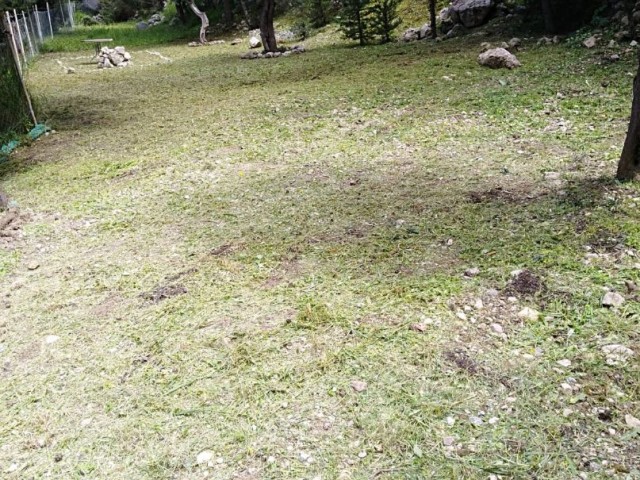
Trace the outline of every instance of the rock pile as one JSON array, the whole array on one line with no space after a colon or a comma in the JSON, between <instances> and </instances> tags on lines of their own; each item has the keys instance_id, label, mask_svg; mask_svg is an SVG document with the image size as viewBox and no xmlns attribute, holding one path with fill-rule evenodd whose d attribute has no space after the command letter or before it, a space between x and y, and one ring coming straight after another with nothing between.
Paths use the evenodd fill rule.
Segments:
<instances>
[{"instance_id":1,"label":"rock pile","mask_svg":"<svg viewBox=\"0 0 640 480\"><path fill-rule=\"evenodd\" d=\"M132 57L130 53L126 51L124 47L118 46L113 49L106 47L102 48L98 56L98 68L102 68L125 67L129 65Z\"/></svg>"},{"instance_id":2,"label":"rock pile","mask_svg":"<svg viewBox=\"0 0 640 480\"><path fill-rule=\"evenodd\" d=\"M266 52L250 51L240 57L243 59L275 58L291 56L292 55L304 53L306 51L303 45L297 45L290 48L282 49L276 52Z\"/></svg>"},{"instance_id":3,"label":"rock pile","mask_svg":"<svg viewBox=\"0 0 640 480\"><path fill-rule=\"evenodd\" d=\"M439 12L438 19L439 30L438 39L448 39L464 35L470 29L484 25L493 18L502 17L511 19L523 14L525 9L521 6L515 6L504 0L451 0L450 5ZM422 26L408 29L401 35L400 40L406 42L430 38L430 23Z\"/></svg>"}]
</instances>

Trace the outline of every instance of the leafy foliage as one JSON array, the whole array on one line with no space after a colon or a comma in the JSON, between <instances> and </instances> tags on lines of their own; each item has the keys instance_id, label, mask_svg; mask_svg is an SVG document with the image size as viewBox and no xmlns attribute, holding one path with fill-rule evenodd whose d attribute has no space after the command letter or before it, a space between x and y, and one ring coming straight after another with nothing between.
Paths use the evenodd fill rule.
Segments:
<instances>
[{"instance_id":1,"label":"leafy foliage","mask_svg":"<svg viewBox=\"0 0 640 480\"><path fill-rule=\"evenodd\" d=\"M398 11L399 0L378 0L367 9L367 15L369 19L369 30L371 35L380 37L382 43L388 43L391 39L392 32L402 23L398 15Z\"/></svg>"},{"instance_id":2,"label":"leafy foliage","mask_svg":"<svg viewBox=\"0 0 640 480\"><path fill-rule=\"evenodd\" d=\"M163 2L158 0L102 0L102 8L101 12L104 17L111 21L125 21L131 19L138 13L152 13L163 9Z\"/></svg>"}]
</instances>

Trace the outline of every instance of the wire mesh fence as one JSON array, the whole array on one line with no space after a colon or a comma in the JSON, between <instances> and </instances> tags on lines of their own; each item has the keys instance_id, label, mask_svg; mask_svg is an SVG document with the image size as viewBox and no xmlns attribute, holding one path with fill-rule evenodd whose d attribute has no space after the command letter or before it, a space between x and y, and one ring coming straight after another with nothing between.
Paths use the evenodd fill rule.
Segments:
<instances>
[{"instance_id":1,"label":"wire mesh fence","mask_svg":"<svg viewBox=\"0 0 640 480\"><path fill-rule=\"evenodd\" d=\"M74 29L75 4L69 0L62 0L58 2L46 3L46 8L35 6L31 9L4 11L0 20L0 142L16 134L24 133L26 126L36 122L24 83L24 75L29 59L37 55L43 42L61 31Z\"/></svg>"},{"instance_id":2,"label":"wire mesh fence","mask_svg":"<svg viewBox=\"0 0 640 480\"><path fill-rule=\"evenodd\" d=\"M35 6L31 9L21 10L12 10L8 11L10 26L17 41L18 52L22 63L26 63L28 59L38 54L40 47L47 38L51 38L58 32L65 29L71 29L75 28L74 17L76 7L75 3L68 0L50 4L47 2L45 8Z\"/></svg>"}]
</instances>

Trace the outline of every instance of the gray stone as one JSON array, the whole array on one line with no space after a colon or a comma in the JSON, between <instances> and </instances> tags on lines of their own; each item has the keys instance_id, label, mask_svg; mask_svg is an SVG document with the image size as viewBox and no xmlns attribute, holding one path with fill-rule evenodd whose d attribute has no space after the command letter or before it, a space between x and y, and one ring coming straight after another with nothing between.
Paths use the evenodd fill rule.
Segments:
<instances>
[{"instance_id":1,"label":"gray stone","mask_svg":"<svg viewBox=\"0 0 640 480\"><path fill-rule=\"evenodd\" d=\"M521 45L522 42L520 38L514 37L508 43L510 49L518 49Z\"/></svg>"},{"instance_id":2,"label":"gray stone","mask_svg":"<svg viewBox=\"0 0 640 480\"><path fill-rule=\"evenodd\" d=\"M460 22L459 16L455 10L451 6L441 10L439 14L440 27L443 33L447 33L456 24Z\"/></svg>"},{"instance_id":3,"label":"gray stone","mask_svg":"<svg viewBox=\"0 0 640 480\"><path fill-rule=\"evenodd\" d=\"M521 64L515 56L504 48L497 48L486 51L480 54L478 58L479 64L493 69L504 68L513 69L521 66Z\"/></svg>"},{"instance_id":4,"label":"gray stone","mask_svg":"<svg viewBox=\"0 0 640 480\"><path fill-rule=\"evenodd\" d=\"M410 42L415 41L419 39L419 30L418 30L414 28L409 28L411 29L408 29L402 34L401 39L404 42Z\"/></svg>"},{"instance_id":5,"label":"gray stone","mask_svg":"<svg viewBox=\"0 0 640 480\"><path fill-rule=\"evenodd\" d=\"M602 299L602 306L610 308L613 307L618 307L625 303L625 298L620 294L616 292L607 292Z\"/></svg>"},{"instance_id":6,"label":"gray stone","mask_svg":"<svg viewBox=\"0 0 640 480\"><path fill-rule=\"evenodd\" d=\"M453 9L459 17L460 21L465 27L470 28L476 27L482 25L487 21L492 10L495 5L494 0L454 0L452 4Z\"/></svg>"},{"instance_id":7,"label":"gray stone","mask_svg":"<svg viewBox=\"0 0 640 480\"><path fill-rule=\"evenodd\" d=\"M136 25L136 29L140 31L141 31L145 30L149 28L149 24L146 22L138 22Z\"/></svg>"},{"instance_id":8,"label":"gray stone","mask_svg":"<svg viewBox=\"0 0 640 480\"><path fill-rule=\"evenodd\" d=\"M260 47L262 45L261 41L258 37L254 36L251 36L249 40L249 47L253 49L256 48Z\"/></svg>"},{"instance_id":9,"label":"gray stone","mask_svg":"<svg viewBox=\"0 0 640 480\"><path fill-rule=\"evenodd\" d=\"M419 39L423 39L429 37L431 34L431 27L430 23L425 23L419 30Z\"/></svg>"},{"instance_id":10,"label":"gray stone","mask_svg":"<svg viewBox=\"0 0 640 480\"><path fill-rule=\"evenodd\" d=\"M598 42L598 38L594 35L586 39L582 42L583 46L590 49L595 47L596 46Z\"/></svg>"},{"instance_id":11,"label":"gray stone","mask_svg":"<svg viewBox=\"0 0 640 480\"><path fill-rule=\"evenodd\" d=\"M465 27L461 24L455 24L451 30L449 30L445 36L447 39L458 37L464 35L466 31Z\"/></svg>"}]
</instances>

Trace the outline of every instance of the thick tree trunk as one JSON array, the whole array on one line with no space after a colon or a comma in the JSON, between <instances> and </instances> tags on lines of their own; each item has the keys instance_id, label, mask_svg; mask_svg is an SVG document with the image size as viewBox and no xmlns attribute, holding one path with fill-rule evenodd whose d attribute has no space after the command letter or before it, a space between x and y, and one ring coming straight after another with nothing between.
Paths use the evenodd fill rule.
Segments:
<instances>
[{"instance_id":1,"label":"thick tree trunk","mask_svg":"<svg viewBox=\"0 0 640 480\"><path fill-rule=\"evenodd\" d=\"M437 38L436 12L436 0L429 0L430 23L431 25L431 35L433 39Z\"/></svg>"},{"instance_id":2,"label":"thick tree trunk","mask_svg":"<svg viewBox=\"0 0 640 480\"><path fill-rule=\"evenodd\" d=\"M209 21L207 16L205 12L200 11L193 0L190 0L189 6L194 13L199 17L201 21L200 38L200 44L206 44L207 42L206 34L209 26Z\"/></svg>"},{"instance_id":3,"label":"thick tree trunk","mask_svg":"<svg viewBox=\"0 0 640 480\"><path fill-rule=\"evenodd\" d=\"M628 28L629 26L629 32L631 36L632 40L635 40L637 36L636 29L636 23L634 19L633 12L635 4L635 1L629 0L625 0L625 8L629 23Z\"/></svg>"},{"instance_id":4,"label":"thick tree trunk","mask_svg":"<svg viewBox=\"0 0 640 480\"><path fill-rule=\"evenodd\" d=\"M556 27L554 19L554 14L550 0L541 0L541 4L542 12L545 24L545 28L547 32L554 33L556 32Z\"/></svg>"},{"instance_id":5,"label":"thick tree trunk","mask_svg":"<svg viewBox=\"0 0 640 480\"><path fill-rule=\"evenodd\" d=\"M176 2L176 9L178 17L180 20L182 24L186 24L186 12L184 6L181 2Z\"/></svg>"},{"instance_id":6,"label":"thick tree trunk","mask_svg":"<svg viewBox=\"0 0 640 480\"><path fill-rule=\"evenodd\" d=\"M619 180L633 180L638 172L640 165L640 63L634 80L633 87L633 95L631 115L627 135L619 162L616 177Z\"/></svg>"},{"instance_id":7,"label":"thick tree trunk","mask_svg":"<svg viewBox=\"0 0 640 480\"><path fill-rule=\"evenodd\" d=\"M260 31L262 43L264 48L264 52L277 52L277 46L273 21L275 5L275 0L264 0L263 8L260 20Z\"/></svg>"},{"instance_id":8,"label":"thick tree trunk","mask_svg":"<svg viewBox=\"0 0 640 480\"><path fill-rule=\"evenodd\" d=\"M361 46L364 46L366 42L365 43L364 29L363 22L362 24L361 12L359 8L357 8L356 11L356 16L358 31L359 42Z\"/></svg>"},{"instance_id":9,"label":"thick tree trunk","mask_svg":"<svg viewBox=\"0 0 640 480\"><path fill-rule=\"evenodd\" d=\"M232 0L223 0L224 22L227 27L230 27L233 23L233 15Z\"/></svg>"}]
</instances>

